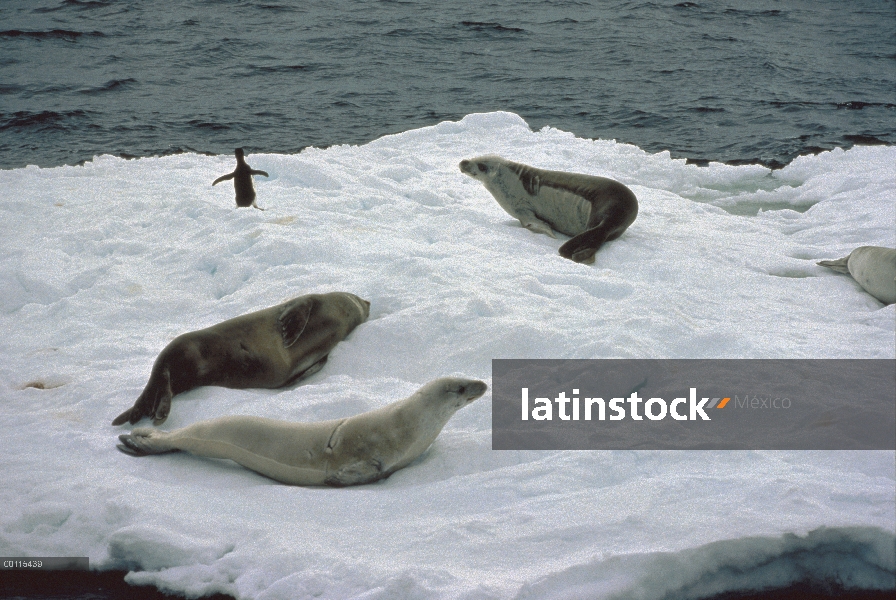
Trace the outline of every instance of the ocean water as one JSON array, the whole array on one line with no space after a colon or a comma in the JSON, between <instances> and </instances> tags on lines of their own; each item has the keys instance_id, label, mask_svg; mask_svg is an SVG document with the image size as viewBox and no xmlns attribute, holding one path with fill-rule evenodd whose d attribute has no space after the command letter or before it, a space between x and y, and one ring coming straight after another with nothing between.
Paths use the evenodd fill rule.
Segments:
<instances>
[{"instance_id":1,"label":"ocean water","mask_svg":"<svg viewBox=\"0 0 896 600\"><path fill-rule=\"evenodd\" d=\"M243 145L249 152L294 153L306 147L364 143L385 135L482 112L505 110L521 115L535 130L548 125L588 138L612 139L704 163L709 160L781 167L798 155L857 144L893 144L896 118L896 5L892 0L836 1L620 1L536 0L515 2L366 0L285 2L274 0L185 0L116 2L109 0L4 0L0 12L0 168L76 164L103 153L129 157L191 152L223 154Z\"/></svg>"}]
</instances>

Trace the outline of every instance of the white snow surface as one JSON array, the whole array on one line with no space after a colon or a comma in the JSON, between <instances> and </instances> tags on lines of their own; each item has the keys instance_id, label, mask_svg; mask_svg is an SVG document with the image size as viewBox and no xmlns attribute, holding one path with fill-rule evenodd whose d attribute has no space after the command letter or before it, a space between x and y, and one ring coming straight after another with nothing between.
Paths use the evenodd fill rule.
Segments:
<instances>
[{"instance_id":1,"label":"white snow surface","mask_svg":"<svg viewBox=\"0 0 896 600\"><path fill-rule=\"evenodd\" d=\"M135 459L115 450L116 436L129 430L109 423L139 396L158 352L175 336L308 293L350 290L371 302L371 317L335 348L324 370L297 385L279 390L200 388L176 397L165 430L222 415L250 414L295 421L347 417L405 397L430 379L453 374L491 381L491 358L895 358L896 306L884 306L847 277L814 264L864 245L896 246L896 147L858 147L802 157L778 172L760 166L694 165L613 141L581 139L550 127L534 133L519 116L498 111L384 137L363 146L309 148L296 155L249 154L248 164L271 175L254 179L262 211L235 208L231 183L210 187L215 177L233 170L234 158L188 154L131 160L102 155L83 166L0 170L0 395L0 506L0 556L90 556L91 569L129 569L128 581L194 597L221 591L240 599L363 598L697 598L720 591L783 585L804 577L839 579L848 587L883 589L896 586L896 465L894 452L600 451L492 451L490 393L456 414L430 449L416 462L377 484L341 489L293 487L279 484L230 462L173 454ZM594 266L577 264L558 256L559 240L531 233L502 210L481 184L459 172L459 160L489 153L539 167L608 176L629 185L639 199L639 217L622 237L599 250Z\"/></svg>"}]
</instances>

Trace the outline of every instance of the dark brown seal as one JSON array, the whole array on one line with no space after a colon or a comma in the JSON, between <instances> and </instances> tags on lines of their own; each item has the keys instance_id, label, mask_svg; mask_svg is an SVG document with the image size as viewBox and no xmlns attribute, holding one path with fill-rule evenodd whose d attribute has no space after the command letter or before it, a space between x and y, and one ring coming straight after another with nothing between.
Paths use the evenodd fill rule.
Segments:
<instances>
[{"instance_id":1,"label":"dark brown seal","mask_svg":"<svg viewBox=\"0 0 896 600\"><path fill-rule=\"evenodd\" d=\"M155 425L163 423L169 414L172 397L200 386L219 386L238 389L253 388L279 388L318 372L326 363L329 352L357 326L369 317L369 302L349 293L336 292L326 294L301 296L283 304L237 317L204 329L180 335L164 348L156 360L146 387L133 406L117 417L111 424L136 423L145 416L152 417Z\"/></svg>"}]
</instances>

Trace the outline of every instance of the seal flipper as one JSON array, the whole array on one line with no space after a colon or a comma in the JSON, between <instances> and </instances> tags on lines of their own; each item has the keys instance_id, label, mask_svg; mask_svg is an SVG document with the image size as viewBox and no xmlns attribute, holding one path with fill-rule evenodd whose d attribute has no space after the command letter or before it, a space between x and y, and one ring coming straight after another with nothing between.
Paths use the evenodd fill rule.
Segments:
<instances>
[{"instance_id":1,"label":"seal flipper","mask_svg":"<svg viewBox=\"0 0 896 600\"><path fill-rule=\"evenodd\" d=\"M307 297L302 297L286 303L279 317L280 330L284 345L287 349L294 344L301 336L309 320L314 303L314 299Z\"/></svg>"},{"instance_id":2,"label":"seal flipper","mask_svg":"<svg viewBox=\"0 0 896 600\"><path fill-rule=\"evenodd\" d=\"M154 425L159 425L165 421L170 412L171 405L171 401L174 395L171 386L169 366L165 366L162 370L161 376L162 380L162 385L158 388L154 398L152 410L144 414L152 417ZM134 418L132 414L132 423L135 423Z\"/></svg>"},{"instance_id":3,"label":"seal flipper","mask_svg":"<svg viewBox=\"0 0 896 600\"><path fill-rule=\"evenodd\" d=\"M121 425L130 420L131 414L133 410L133 407L128 409L122 413L112 421L112 426L117 426Z\"/></svg>"},{"instance_id":4,"label":"seal flipper","mask_svg":"<svg viewBox=\"0 0 896 600\"><path fill-rule=\"evenodd\" d=\"M290 385L302 379L304 379L320 371L325 365L328 359L328 355L325 356L309 367L292 377L282 385L286 386Z\"/></svg>"},{"instance_id":5,"label":"seal flipper","mask_svg":"<svg viewBox=\"0 0 896 600\"><path fill-rule=\"evenodd\" d=\"M595 254L607 239L608 235L606 228L601 225L587 230L584 232L575 236L562 245L559 249L560 255L575 262L584 263L593 263Z\"/></svg>"},{"instance_id":6,"label":"seal flipper","mask_svg":"<svg viewBox=\"0 0 896 600\"><path fill-rule=\"evenodd\" d=\"M174 395L171 388L169 367L165 365L156 371L155 367L146 387L138 398L133 407L125 411L113 420L112 426L123 425L126 421L135 424L145 416L149 416L153 418L156 425L160 424L166 420L170 410L171 400Z\"/></svg>"},{"instance_id":7,"label":"seal flipper","mask_svg":"<svg viewBox=\"0 0 896 600\"><path fill-rule=\"evenodd\" d=\"M177 451L177 450L158 443L157 433L152 430L144 428L140 428L133 431L129 434L120 435L119 439L122 443L115 446L123 453L133 456L143 456Z\"/></svg>"},{"instance_id":8,"label":"seal flipper","mask_svg":"<svg viewBox=\"0 0 896 600\"><path fill-rule=\"evenodd\" d=\"M846 274L850 274L850 272L847 265L848 265L849 256L835 260L828 260L820 261L816 263L817 265L827 267L837 272Z\"/></svg>"},{"instance_id":9,"label":"seal flipper","mask_svg":"<svg viewBox=\"0 0 896 600\"><path fill-rule=\"evenodd\" d=\"M534 233L543 233L552 238L557 238L550 224L537 217L534 212L527 210L518 210L514 216L516 216L524 228L528 229Z\"/></svg>"},{"instance_id":10,"label":"seal flipper","mask_svg":"<svg viewBox=\"0 0 896 600\"><path fill-rule=\"evenodd\" d=\"M383 471L383 465L381 461L372 458L367 460L357 461L346 465L337 471L327 476L324 483L333 487L343 487L362 484L371 483L388 477L392 473Z\"/></svg>"}]
</instances>

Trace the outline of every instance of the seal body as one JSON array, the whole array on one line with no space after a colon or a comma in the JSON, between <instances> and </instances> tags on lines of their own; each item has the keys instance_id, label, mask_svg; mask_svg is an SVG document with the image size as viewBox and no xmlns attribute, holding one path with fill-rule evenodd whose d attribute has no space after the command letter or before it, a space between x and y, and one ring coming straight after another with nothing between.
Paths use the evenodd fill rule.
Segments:
<instances>
[{"instance_id":1,"label":"seal body","mask_svg":"<svg viewBox=\"0 0 896 600\"><path fill-rule=\"evenodd\" d=\"M257 206L255 202L256 194L253 183L252 176L255 175L270 176L264 171L252 169L246 162L244 158L244 152L242 148L235 149L235 156L237 160L237 164L236 168L233 172L218 178L211 184L213 185L233 178L236 196L236 203L238 207L247 207L251 206L260 210L264 210Z\"/></svg>"},{"instance_id":2,"label":"seal body","mask_svg":"<svg viewBox=\"0 0 896 600\"><path fill-rule=\"evenodd\" d=\"M818 265L828 267L838 272L850 274L857 283L867 292L885 304L891 304L896 303L896 249L874 246L862 246L852 251L849 256L831 261L819 261Z\"/></svg>"},{"instance_id":3,"label":"seal body","mask_svg":"<svg viewBox=\"0 0 896 600\"><path fill-rule=\"evenodd\" d=\"M605 242L618 238L636 219L638 208L637 199L632 191L622 183L604 177L540 169L509 161L493 154L459 162L461 172L482 182L503 209L531 231L555 237L554 230L572 237L558 249L561 255L577 262L593 263L595 253Z\"/></svg>"},{"instance_id":4,"label":"seal body","mask_svg":"<svg viewBox=\"0 0 896 600\"><path fill-rule=\"evenodd\" d=\"M232 416L203 421L167 433L147 427L135 429L131 434L121 435L119 450L137 456L183 450L198 456L232 460L243 466L283 483L294 485L329 485L339 487L373 482L387 477L412 462L428 448L454 413L483 394L488 387L482 381L450 377L431 381L411 396L378 409L347 418L313 423L289 422L251 416Z\"/></svg>"},{"instance_id":5,"label":"seal body","mask_svg":"<svg viewBox=\"0 0 896 600\"><path fill-rule=\"evenodd\" d=\"M369 302L349 293L336 292L302 296L276 306L237 317L204 329L180 335L164 348L156 360L146 387L133 406L115 419L112 424L135 423L145 416L152 417L156 425L164 422L168 415L173 396L200 386L212 385L238 389L251 388L279 388L318 372L326 363L329 352L357 326L369 317Z\"/></svg>"}]
</instances>

